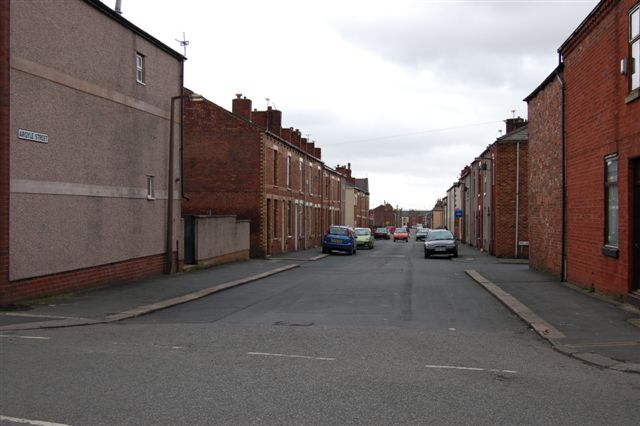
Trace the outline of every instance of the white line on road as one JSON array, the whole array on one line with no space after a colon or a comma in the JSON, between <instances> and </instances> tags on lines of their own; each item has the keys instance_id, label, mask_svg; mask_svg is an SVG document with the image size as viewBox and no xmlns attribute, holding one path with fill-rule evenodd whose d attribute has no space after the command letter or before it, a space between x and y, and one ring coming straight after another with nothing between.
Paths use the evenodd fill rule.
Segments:
<instances>
[{"instance_id":1,"label":"white line on road","mask_svg":"<svg viewBox=\"0 0 640 426\"><path fill-rule=\"evenodd\" d=\"M46 340L50 340L50 337L35 336L31 336L11 335L0 335L0 338L4 338L13 337L25 339L31 339Z\"/></svg>"},{"instance_id":2,"label":"white line on road","mask_svg":"<svg viewBox=\"0 0 640 426\"><path fill-rule=\"evenodd\" d=\"M425 368L446 369L466 370L469 371L481 371L492 372L507 373L516 374L518 371L511 370L489 369L473 367L450 366L440 365L426 365Z\"/></svg>"},{"instance_id":3,"label":"white line on road","mask_svg":"<svg viewBox=\"0 0 640 426\"><path fill-rule=\"evenodd\" d=\"M246 354L251 355L268 356L279 357L296 358L311 359L318 360L331 361L335 361L336 359L335 358L313 357L312 356L294 355L279 354L271 353L253 352L249 352Z\"/></svg>"},{"instance_id":4,"label":"white line on road","mask_svg":"<svg viewBox=\"0 0 640 426\"><path fill-rule=\"evenodd\" d=\"M18 418L11 417L0 415L0 421L6 421L21 424L25 424L39 426L70 426L65 424L60 423L46 422L48 421L33 420Z\"/></svg>"}]
</instances>

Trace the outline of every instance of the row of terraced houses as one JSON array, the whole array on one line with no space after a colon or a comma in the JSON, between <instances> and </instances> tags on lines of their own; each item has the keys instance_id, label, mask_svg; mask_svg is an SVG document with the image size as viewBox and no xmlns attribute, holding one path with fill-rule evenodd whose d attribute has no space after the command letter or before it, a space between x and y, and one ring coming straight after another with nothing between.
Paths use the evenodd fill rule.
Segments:
<instances>
[{"instance_id":1,"label":"row of terraced houses","mask_svg":"<svg viewBox=\"0 0 640 426\"><path fill-rule=\"evenodd\" d=\"M261 112L252 108L251 100L239 94L232 102L231 112L183 87L185 58L97 0L67 0L63 2L38 2L10 0L0 2L0 304L8 304L24 299L124 281L196 265L204 266L319 246L323 233L329 224L369 226L369 181L351 176L351 165L330 167L321 159L321 149L292 127L282 127L282 112L269 108Z\"/></svg>"},{"instance_id":2,"label":"row of terraced houses","mask_svg":"<svg viewBox=\"0 0 640 426\"><path fill-rule=\"evenodd\" d=\"M506 133L477 155L434 208L434 212L442 212L443 220L433 226L447 226L463 242L500 257L528 257L531 268L553 274L564 281L640 305L640 3L636 0L602 0L559 48L559 65L526 99L528 106L528 121L518 118L506 119Z\"/></svg>"}]
</instances>

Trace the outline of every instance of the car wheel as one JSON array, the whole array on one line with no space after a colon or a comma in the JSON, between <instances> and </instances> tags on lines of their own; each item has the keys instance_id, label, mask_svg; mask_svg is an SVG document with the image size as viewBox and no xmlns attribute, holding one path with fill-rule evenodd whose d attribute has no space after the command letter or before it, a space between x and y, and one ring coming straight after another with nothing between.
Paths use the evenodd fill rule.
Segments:
<instances>
[{"instance_id":1,"label":"car wheel","mask_svg":"<svg viewBox=\"0 0 640 426\"><path fill-rule=\"evenodd\" d=\"M329 251L328 250L324 248L322 248L322 253L325 254Z\"/></svg>"},{"instance_id":2,"label":"car wheel","mask_svg":"<svg viewBox=\"0 0 640 426\"><path fill-rule=\"evenodd\" d=\"M458 253L457 250L456 250L453 255L454 258L457 258L458 257Z\"/></svg>"},{"instance_id":3,"label":"car wheel","mask_svg":"<svg viewBox=\"0 0 640 426\"><path fill-rule=\"evenodd\" d=\"M424 257L425 259L429 258L429 255L427 251L425 249L424 253Z\"/></svg>"}]
</instances>

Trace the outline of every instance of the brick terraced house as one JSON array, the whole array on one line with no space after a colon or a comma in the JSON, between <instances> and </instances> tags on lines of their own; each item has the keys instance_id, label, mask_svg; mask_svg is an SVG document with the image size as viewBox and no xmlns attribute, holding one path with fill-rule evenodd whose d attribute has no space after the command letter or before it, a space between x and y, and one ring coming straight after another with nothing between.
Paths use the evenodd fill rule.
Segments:
<instances>
[{"instance_id":1,"label":"brick terraced house","mask_svg":"<svg viewBox=\"0 0 640 426\"><path fill-rule=\"evenodd\" d=\"M528 128L526 120L518 117L505 120L506 126L506 134L500 137L462 170L459 180L452 185L443 201L445 219L444 223L461 241L498 257L528 257ZM462 210L457 219L455 215L456 209Z\"/></svg>"},{"instance_id":2,"label":"brick terraced house","mask_svg":"<svg viewBox=\"0 0 640 426\"><path fill-rule=\"evenodd\" d=\"M625 295L640 288L640 15L640 3L636 0L606 0L601 2L559 49L564 65L565 92L566 178L567 204L567 279L580 285L592 287L603 293Z\"/></svg>"},{"instance_id":3,"label":"brick terraced house","mask_svg":"<svg viewBox=\"0 0 640 426\"><path fill-rule=\"evenodd\" d=\"M142 277L174 267L178 240L179 206L174 192L169 190L171 173L179 177L178 162L170 163L169 139L172 98L182 94L183 57L97 0L68 0L63 7L52 1L2 0L0 4L0 224L0 303L8 304L16 301ZM179 138L179 111L175 111L175 136ZM178 158L177 143L173 157Z\"/></svg>"},{"instance_id":4,"label":"brick terraced house","mask_svg":"<svg viewBox=\"0 0 640 426\"><path fill-rule=\"evenodd\" d=\"M336 166L336 171L346 177L344 188L344 218L342 224L353 227L370 227L369 200L369 193L368 178L356 178L352 176L351 164L349 162L346 166Z\"/></svg>"},{"instance_id":5,"label":"brick terraced house","mask_svg":"<svg viewBox=\"0 0 640 426\"><path fill-rule=\"evenodd\" d=\"M182 203L182 212L184 216L207 214L225 215L232 214L243 220L250 220L250 256L256 258L319 246L329 224L341 224L343 220L343 195L345 176L321 162L321 149L302 136L299 130L281 127L282 112L270 107L264 111L252 110L252 101L238 94L232 102L232 112L210 101L198 102L187 100L185 104L184 190L185 198Z\"/></svg>"}]
</instances>

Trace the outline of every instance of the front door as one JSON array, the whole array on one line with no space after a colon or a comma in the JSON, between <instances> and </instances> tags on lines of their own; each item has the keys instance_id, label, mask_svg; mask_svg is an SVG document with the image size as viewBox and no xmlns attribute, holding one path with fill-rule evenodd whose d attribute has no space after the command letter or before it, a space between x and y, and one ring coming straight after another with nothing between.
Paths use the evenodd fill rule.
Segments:
<instances>
[{"instance_id":1,"label":"front door","mask_svg":"<svg viewBox=\"0 0 640 426\"><path fill-rule=\"evenodd\" d=\"M633 264L632 291L640 290L640 159L632 160L633 178L633 211L631 215L631 228L633 231Z\"/></svg>"}]
</instances>

